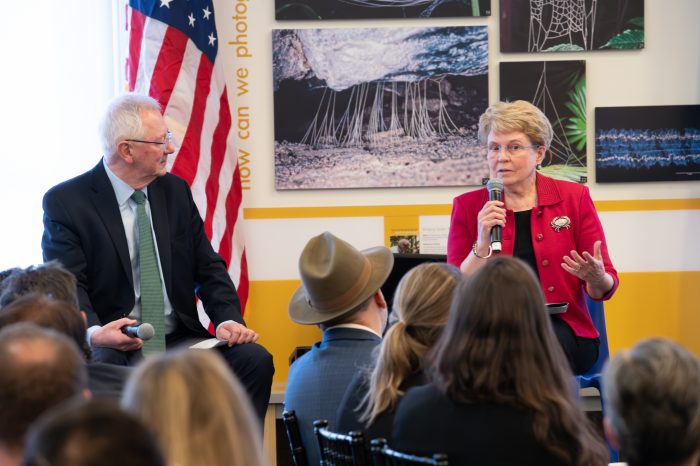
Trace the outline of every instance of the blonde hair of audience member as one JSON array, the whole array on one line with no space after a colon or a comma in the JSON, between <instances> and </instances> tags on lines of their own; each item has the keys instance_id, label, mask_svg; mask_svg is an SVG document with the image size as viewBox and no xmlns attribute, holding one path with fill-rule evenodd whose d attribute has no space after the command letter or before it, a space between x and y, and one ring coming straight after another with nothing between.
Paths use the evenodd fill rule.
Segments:
<instances>
[{"instance_id":1,"label":"blonde hair of audience member","mask_svg":"<svg viewBox=\"0 0 700 466\"><path fill-rule=\"evenodd\" d=\"M605 428L611 443L618 445L623 456L630 466L649 465L676 465L687 464L697 465L700 457L700 377L700 361L691 353L677 344L665 339L649 339L639 343L629 351L619 353L610 360L603 370L603 397L606 403Z\"/></svg>"},{"instance_id":2,"label":"blonde hair of audience member","mask_svg":"<svg viewBox=\"0 0 700 466\"><path fill-rule=\"evenodd\" d=\"M364 407L360 417L361 421L371 424L379 414L395 408L402 393L400 386L408 376L422 367L423 358L438 338L447 320L454 290L462 275L456 267L442 263L426 263L413 268L400 280L395 293L393 309L399 319L387 332L380 347L377 363L370 377L369 389L359 406Z\"/></svg>"},{"instance_id":3,"label":"blonde hair of audience member","mask_svg":"<svg viewBox=\"0 0 700 466\"><path fill-rule=\"evenodd\" d=\"M533 430L536 439L551 453L571 465L607 464L607 450L578 405L574 393L574 381L563 352L554 335L538 281L527 265L518 259L510 257L495 257L458 286L445 330L431 355L433 382L451 400L460 403L492 403L509 405L526 409L533 413Z\"/></svg>"},{"instance_id":4,"label":"blonde hair of audience member","mask_svg":"<svg viewBox=\"0 0 700 466\"><path fill-rule=\"evenodd\" d=\"M147 358L136 370L129 379L122 400L122 406L138 416L153 430L170 466L255 466L264 465L261 442L259 436L260 429L244 389L218 354L210 351L182 349Z\"/></svg>"}]
</instances>

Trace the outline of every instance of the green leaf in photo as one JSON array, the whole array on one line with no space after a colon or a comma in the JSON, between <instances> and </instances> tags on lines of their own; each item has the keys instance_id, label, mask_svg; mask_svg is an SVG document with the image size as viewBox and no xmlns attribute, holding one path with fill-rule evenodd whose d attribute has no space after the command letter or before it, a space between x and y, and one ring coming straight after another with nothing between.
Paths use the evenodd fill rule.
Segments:
<instances>
[{"instance_id":1,"label":"green leaf in photo","mask_svg":"<svg viewBox=\"0 0 700 466\"><path fill-rule=\"evenodd\" d=\"M626 30L621 33L613 37L603 46L600 48L623 49L639 49L643 48L644 42L644 30Z\"/></svg>"},{"instance_id":2,"label":"green leaf in photo","mask_svg":"<svg viewBox=\"0 0 700 466\"><path fill-rule=\"evenodd\" d=\"M627 21L628 24L636 26L643 30L644 27L644 18L642 17L635 17Z\"/></svg>"}]
</instances>

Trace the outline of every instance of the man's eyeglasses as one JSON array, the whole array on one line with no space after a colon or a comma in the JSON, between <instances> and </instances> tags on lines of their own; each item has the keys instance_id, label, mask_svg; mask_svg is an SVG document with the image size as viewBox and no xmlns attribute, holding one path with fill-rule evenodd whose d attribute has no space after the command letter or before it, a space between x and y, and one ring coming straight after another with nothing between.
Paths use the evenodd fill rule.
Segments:
<instances>
[{"instance_id":1,"label":"man's eyeglasses","mask_svg":"<svg viewBox=\"0 0 700 466\"><path fill-rule=\"evenodd\" d=\"M161 141L149 141L134 139L127 139L125 141L142 143L149 144L159 145L164 148L169 144L172 144L173 140L173 136L172 132L168 130L163 140Z\"/></svg>"},{"instance_id":2,"label":"man's eyeglasses","mask_svg":"<svg viewBox=\"0 0 700 466\"><path fill-rule=\"evenodd\" d=\"M511 144L504 146L495 144L489 146L488 149L489 156L493 157L497 157L503 149L511 156L517 156L527 149L538 149L541 145L529 145L529 146L517 144Z\"/></svg>"}]
</instances>

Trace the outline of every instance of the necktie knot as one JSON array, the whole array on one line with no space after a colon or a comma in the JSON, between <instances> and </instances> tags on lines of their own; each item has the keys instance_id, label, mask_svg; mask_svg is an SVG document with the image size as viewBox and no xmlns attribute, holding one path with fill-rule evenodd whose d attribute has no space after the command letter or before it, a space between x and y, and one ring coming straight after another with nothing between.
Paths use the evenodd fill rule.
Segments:
<instances>
[{"instance_id":1,"label":"necktie knot","mask_svg":"<svg viewBox=\"0 0 700 466\"><path fill-rule=\"evenodd\" d=\"M140 205L145 203L146 197L144 193L140 190L135 190L133 194L132 193L131 198L136 204Z\"/></svg>"}]
</instances>

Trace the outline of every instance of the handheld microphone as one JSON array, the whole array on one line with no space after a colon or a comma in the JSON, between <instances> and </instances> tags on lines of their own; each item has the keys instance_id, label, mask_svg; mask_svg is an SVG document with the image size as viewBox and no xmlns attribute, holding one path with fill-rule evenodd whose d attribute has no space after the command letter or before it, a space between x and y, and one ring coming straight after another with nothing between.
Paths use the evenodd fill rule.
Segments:
<instances>
[{"instance_id":1,"label":"handheld microphone","mask_svg":"<svg viewBox=\"0 0 700 466\"><path fill-rule=\"evenodd\" d=\"M121 329L126 334L132 337L137 337L143 340L149 340L155 335L155 331L153 326L149 323L143 323L138 325L132 326L126 326Z\"/></svg>"},{"instance_id":2,"label":"handheld microphone","mask_svg":"<svg viewBox=\"0 0 700 466\"><path fill-rule=\"evenodd\" d=\"M491 178L486 184L489 194L489 201L503 201L503 183L501 179ZM490 234L490 243L493 252L500 253L502 249L502 228L499 224L492 227Z\"/></svg>"}]
</instances>

